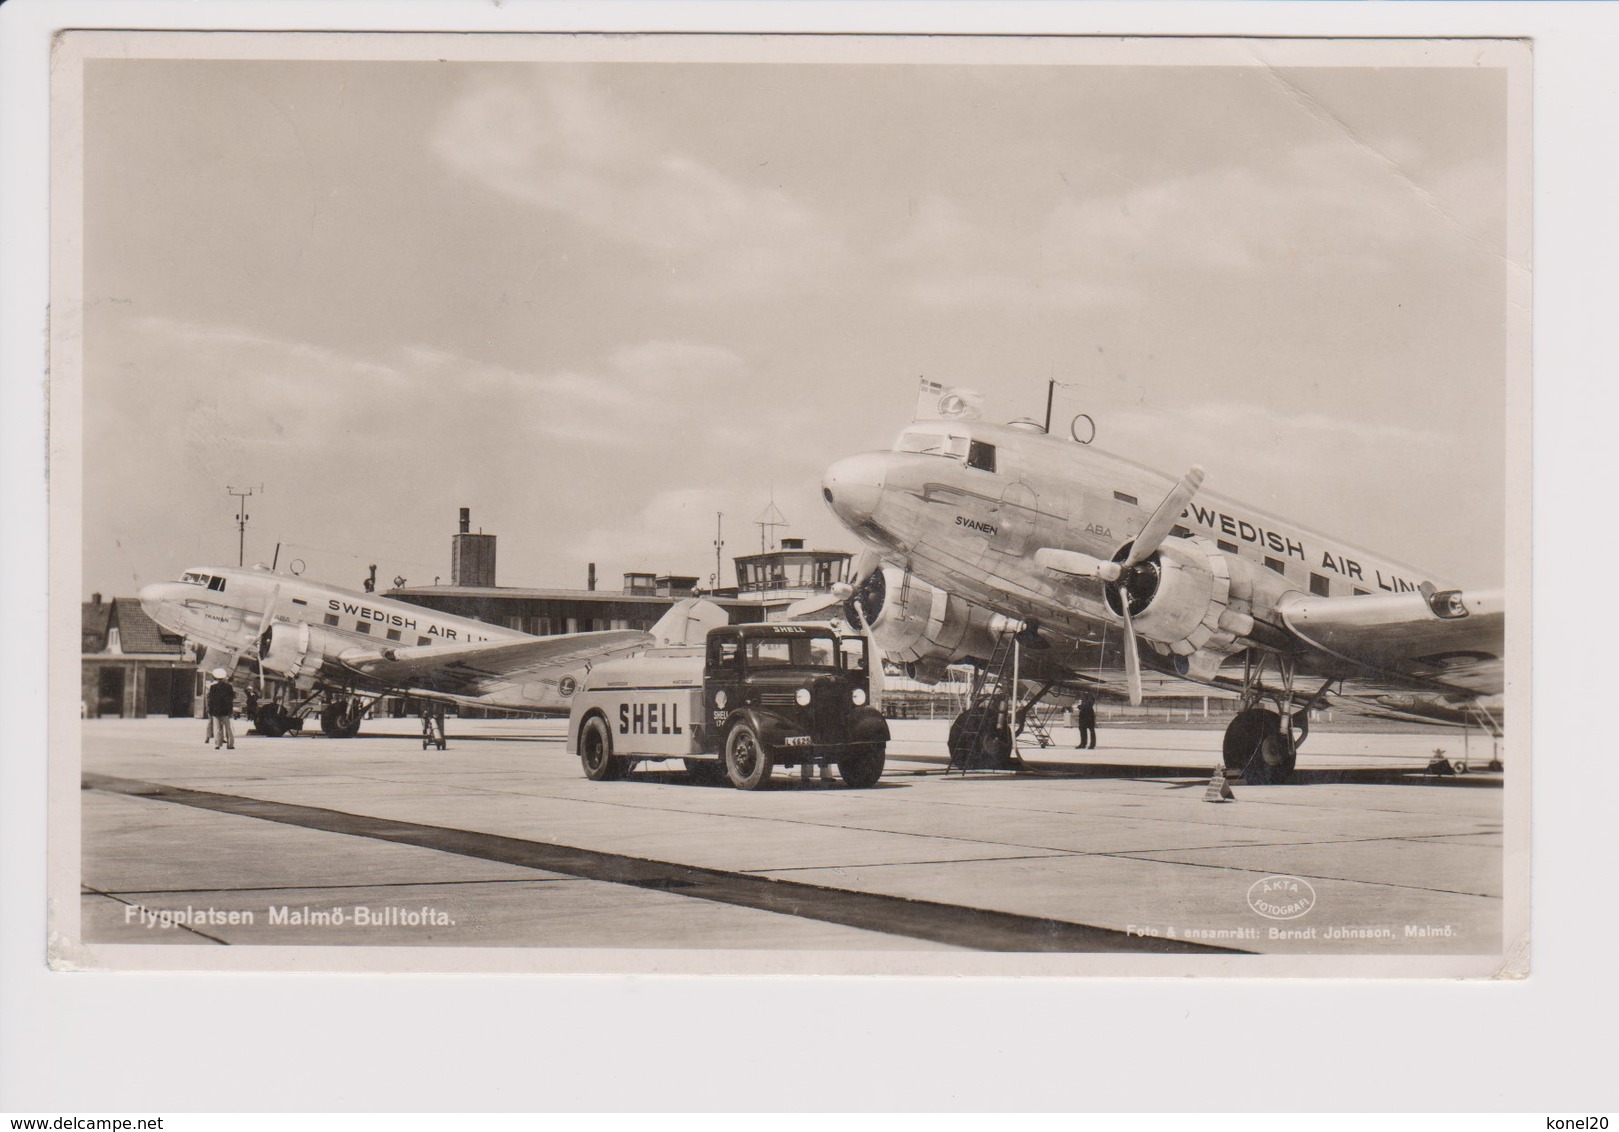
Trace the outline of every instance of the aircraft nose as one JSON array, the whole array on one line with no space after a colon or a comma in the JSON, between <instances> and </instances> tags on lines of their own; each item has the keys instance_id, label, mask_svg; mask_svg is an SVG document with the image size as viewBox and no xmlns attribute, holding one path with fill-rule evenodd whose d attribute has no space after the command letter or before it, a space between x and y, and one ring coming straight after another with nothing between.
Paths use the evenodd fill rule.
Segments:
<instances>
[{"instance_id":1,"label":"aircraft nose","mask_svg":"<svg viewBox=\"0 0 1619 1132\"><path fill-rule=\"evenodd\" d=\"M153 583L139 588L137 595L140 606L147 616L160 624L165 624L160 615L165 598L174 583Z\"/></svg>"},{"instance_id":2,"label":"aircraft nose","mask_svg":"<svg viewBox=\"0 0 1619 1132\"><path fill-rule=\"evenodd\" d=\"M883 495L887 463L880 453L866 453L841 460L830 467L823 476L823 498L844 524L853 527L870 520Z\"/></svg>"}]
</instances>

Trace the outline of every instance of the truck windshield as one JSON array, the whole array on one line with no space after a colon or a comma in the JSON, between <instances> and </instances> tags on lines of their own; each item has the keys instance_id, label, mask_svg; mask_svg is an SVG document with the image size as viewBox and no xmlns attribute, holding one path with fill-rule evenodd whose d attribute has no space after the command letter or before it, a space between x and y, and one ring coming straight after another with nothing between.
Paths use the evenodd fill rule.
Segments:
<instances>
[{"instance_id":1,"label":"truck windshield","mask_svg":"<svg viewBox=\"0 0 1619 1132\"><path fill-rule=\"evenodd\" d=\"M830 636L794 636L786 638L772 638L749 640L746 644L747 663L751 667L790 666L802 668L809 667L834 669L839 666L836 639Z\"/></svg>"}]
</instances>

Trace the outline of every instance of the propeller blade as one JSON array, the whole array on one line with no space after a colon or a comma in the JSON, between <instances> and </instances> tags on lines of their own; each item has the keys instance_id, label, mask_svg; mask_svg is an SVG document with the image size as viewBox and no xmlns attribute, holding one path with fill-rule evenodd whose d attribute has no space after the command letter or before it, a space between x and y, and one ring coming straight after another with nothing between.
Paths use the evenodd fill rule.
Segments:
<instances>
[{"instance_id":1,"label":"propeller blade","mask_svg":"<svg viewBox=\"0 0 1619 1132\"><path fill-rule=\"evenodd\" d=\"M1041 547L1034 555L1035 562L1048 570L1076 577L1096 578L1106 582L1116 582L1122 574L1122 565L1115 561L1099 559L1081 552Z\"/></svg>"},{"instance_id":2,"label":"propeller blade","mask_svg":"<svg viewBox=\"0 0 1619 1132\"><path fill-rule=\"evenodd\" d=\"M855 560L849 580L851 591L858 588L869 576L872 572L882 566L881 556L874 550L867 549L862 551Z\"/></svg>"},{"instance_id":3,"label":"propeller blade","mask_svg":"<svg viewBox=\"0 0 1619 1132\"><path fill-rule=\"evenodd\" d=\"M1130 553L1123 565L1127 568L1138 565L1157 551L1181 514L1198 490L1204 478L1204 468L1194 465L1188 472L1170 491L1149 518L1134 541Z\"/></svg>"},{"instance_id":4,"label":"propeller blade","mask_svg":"<svg viewBox=\"0 0 1619 1132\"><path fill-rule=\"evenodd\" d=\"M883 665L883 655L874 638L872 627L866 616L863 603L856 600L853 605L859 624L861 634L865 642L870 688L869 693L871 706L881 711L886 674Z\"/></svg>"},{"instance_id":5,"label":"propeller blade","mask_svg":"<svg viewBox=\"0 0 1619 1132\"><path fill-rule=\"evenodd\" d=\"M1123 611L1126 672L1129 701L1132 706L1140 706L1143 698L1139 648L1134 630L1129 607L1129 596L1127 592L1121 594L1121 607Z\"/></svg>"},{"instance_id":6,"label":"propeller blade","mask_svg":"<svg viewBox=\"0 0 1619 1132\"><path fill-rule=\"evenodd\" d=\"M828 593L811 595L789 605L784 612L785 618L790 621L815 618L836 608L848 600L853 591L852 587L846 583L836 583Z\"/></svg>"}]
</instances>

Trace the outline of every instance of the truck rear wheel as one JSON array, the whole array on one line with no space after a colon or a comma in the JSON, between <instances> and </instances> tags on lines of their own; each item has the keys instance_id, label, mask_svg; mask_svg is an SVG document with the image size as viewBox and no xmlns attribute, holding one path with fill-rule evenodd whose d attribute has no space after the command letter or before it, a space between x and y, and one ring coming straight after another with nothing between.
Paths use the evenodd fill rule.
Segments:
<instances>
[{"instance_id":1,"label":"truck rear wheel","mask_svg":"<svg viewBox=\"0 0 1619 1132\"><path fill-rule=\"evenodd\" d=\"M745 722L737 725L728 736L725 749L725 765L728 776L733 786L743 790L755 790L768 783L773 767L773 756L763 744L752 726Z\"/></svg>"},{"instance_id":2,"label":"truck rear wheel","mask_svg":"<svg viewBox=\"0 0 1619 1132\"><path fill-rule=\"evenodd\" d=\"M604 719L599 716L591 716L582 726L579 739L579 749L581 762L587 778L593 781L608 781L622 778L628 769L626 761L613 755L613 745L610 731Z\"/></svg>"},{"instance_id":3,"label":"truck rear wheel","mask_svg":"<svg viewBox=\"0 0 1619 1132\"><path fill-rule=\"evenodd\" d=\"M850 788L869 788L875 786L881 777L885 762L885 744L872 744L847 753L837 763L840 776Z\"/></svg>"}]
</instances>

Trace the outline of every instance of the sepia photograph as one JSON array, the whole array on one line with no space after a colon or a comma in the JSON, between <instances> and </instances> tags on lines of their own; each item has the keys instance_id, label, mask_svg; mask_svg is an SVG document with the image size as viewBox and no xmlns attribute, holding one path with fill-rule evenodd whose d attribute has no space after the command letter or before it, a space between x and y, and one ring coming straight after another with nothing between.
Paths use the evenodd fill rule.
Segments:
<instances>
[{"instance_id":1,"label":"sepia photograph","mask_svg":"<svg viewBox=\"0 0 1619 1132\"><path fill-rule=\"evenodd\" d=\"M55 970L1521 978L1529 974L1530 45L1510 39L214 33L63 31L51 71L50 952Z\"/></svg>"}]
</instances>

